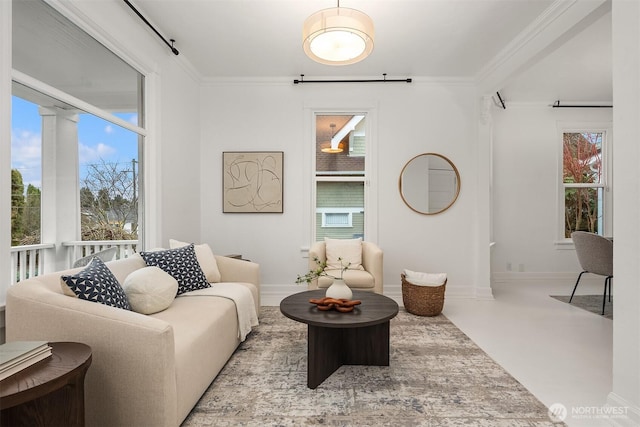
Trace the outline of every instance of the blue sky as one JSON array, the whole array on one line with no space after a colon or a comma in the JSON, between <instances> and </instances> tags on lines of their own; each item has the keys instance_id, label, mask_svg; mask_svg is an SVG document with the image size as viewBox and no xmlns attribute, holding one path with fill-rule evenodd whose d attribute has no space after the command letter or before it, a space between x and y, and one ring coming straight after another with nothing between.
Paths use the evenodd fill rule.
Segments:
<instances>
[{"instance_id":1,"label":"blue sky","mask_svg":"<svg viewBox=\"0 0 640 427\"><path fill-rule=\"evenodd\" d=\"M126 164L122 166L131 168L131 160L138 158L137 135L133 132L92 115L84 113L79 115L78 128L80 175L81 183L85 174L87 164L100 163L100 159L110 163L117 162ZM29 183L41 189L41 168L42 162L41 139L42 132L41 117L38 112L38 105L14 96L12 100L12 117L11 150L12 168L17 169L22 173L25 190ZM121 119L137 124L137 113L114 113Z\"/></svg>"}]
</instances>

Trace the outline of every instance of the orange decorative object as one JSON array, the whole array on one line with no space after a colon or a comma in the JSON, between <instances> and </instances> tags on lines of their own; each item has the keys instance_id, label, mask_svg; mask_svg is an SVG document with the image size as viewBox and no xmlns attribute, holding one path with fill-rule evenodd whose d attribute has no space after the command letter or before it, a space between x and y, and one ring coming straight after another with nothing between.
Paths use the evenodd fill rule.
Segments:
<instances>
[{"instance_id":1,"label":"orange decorative object","mask_svg":"<svg viewBox=\"0 0 640 427\"><path fill-rule=\"evenodd\" d=\"M361 300L334 299L336 298L325 297L320 299L310 299L309 303L317 305L318 310L327 311L333 309L344 313L353 311L355 306L361 304Z\"/></svg>"}]
</instances>

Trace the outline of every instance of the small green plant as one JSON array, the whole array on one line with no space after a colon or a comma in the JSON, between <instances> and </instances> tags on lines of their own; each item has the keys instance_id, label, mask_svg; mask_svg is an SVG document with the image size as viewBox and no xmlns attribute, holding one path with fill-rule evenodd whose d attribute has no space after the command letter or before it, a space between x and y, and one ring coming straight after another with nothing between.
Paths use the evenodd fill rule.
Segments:
<instances>
[{"instance_id":1,"label":"small green plant","mask_svg":"<svg viewBox=\"0 0 640 427\"><path fill-rule=\"evenodd\" d=\"M325 270L327 266L326 260L321 262L317 256L313 258L316 263L317 267L311 270L307 273L303 275L298 275L295 283L299 284L302 283L307 283L307 284L321 276L325 276L330 277L334 279L338 279L342 280L344 271L348 269L351 263L350 262L345 265L342 261L342 258L338 258L342 266L339 278L328 274Z\"/></svg>"}]
</instances>

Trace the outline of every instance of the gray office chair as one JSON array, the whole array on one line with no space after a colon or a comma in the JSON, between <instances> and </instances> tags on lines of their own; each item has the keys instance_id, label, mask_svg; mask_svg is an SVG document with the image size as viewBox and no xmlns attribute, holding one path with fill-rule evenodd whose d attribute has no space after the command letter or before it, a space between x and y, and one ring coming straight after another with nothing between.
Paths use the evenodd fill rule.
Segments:
<instances>
[{"instance_id":1,"label":"gray office chair","mask_svg":"<svg viewBox=\"0 0 640 427\"><path fill-rule=\"evenodd\" d=\"M583 273L590 273L605 276L602 314L604 314L607 297L607 287L609 295L609 303L611 300L611 283L613 276L613 242L606 238L593 233L580 231L575 231L571 235L579 262L583 270L579 275L569 301L570 304Z\"/></svg>"},{"instance_id":2,"label":"gray office chair","mask_svg":"<svg viewBox=\"0 0 640 427\"><path fill-rule=\"evenodd\" d=\"M88 265L91 260L96 257L100 258L102 261L107 262L112 260L115 258L117 251L117 247L113 246L78 259L73 264L73 268L82 267Z\"/></svg>"}]
</instances>

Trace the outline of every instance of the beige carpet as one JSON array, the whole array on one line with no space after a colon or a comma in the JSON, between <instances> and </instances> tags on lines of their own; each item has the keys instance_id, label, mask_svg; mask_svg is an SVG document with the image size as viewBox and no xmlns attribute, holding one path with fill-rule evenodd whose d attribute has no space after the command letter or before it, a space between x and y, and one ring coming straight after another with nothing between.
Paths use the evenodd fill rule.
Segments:
<instances>
[{"instance_id":1,"label":"beige carpet","mask_svg":"<svg viewBox=\"0 0 640 427\"><path fill-rule=\"evenodd\" d=\"M343 366L314 391L306 387L306 326L284 317L276 307L264 307L261 311L260 324L239 348L185 421L182 426L295 426L316 425L339 426L493 426L507 427L558 426L549 419L547 408L485 353L443 315L435 317L417 317L402 310L391 322L390 367Z\"/></svg>"}]
</instances>

